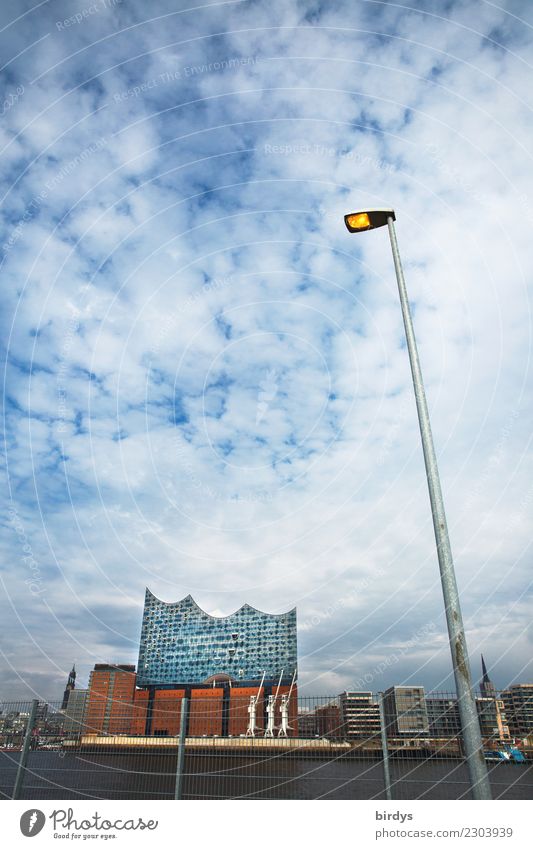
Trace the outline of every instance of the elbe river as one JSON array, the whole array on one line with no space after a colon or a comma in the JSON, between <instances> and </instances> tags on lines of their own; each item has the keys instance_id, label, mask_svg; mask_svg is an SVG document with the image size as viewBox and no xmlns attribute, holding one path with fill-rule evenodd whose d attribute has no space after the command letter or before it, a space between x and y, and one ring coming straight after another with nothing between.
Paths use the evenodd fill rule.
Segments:
<instances>
[{"instance_id":1,"label":"elbe river","mask_svg":"<svg viewBox=\"0 0 533 849\"><path fill-rule=\"evenodd\" d=\"M234 798L267 799L385 799L382 763L373 757L324 759L324 757L244 756L236 753L213 754L187 751L184 778L184 798L201 799ZM176 751L122 753L41 751L30 752L21 799L174 799ZM397 800L470 798L468 774L465 764L455 760L393 760L391 761L392 795ZM489 766L493 798L525 800L533 798L533 764L500 763ZM0 794L3 799L11 798L20 753L1 752L0 757Z\"/></svg>"}]
</instances>

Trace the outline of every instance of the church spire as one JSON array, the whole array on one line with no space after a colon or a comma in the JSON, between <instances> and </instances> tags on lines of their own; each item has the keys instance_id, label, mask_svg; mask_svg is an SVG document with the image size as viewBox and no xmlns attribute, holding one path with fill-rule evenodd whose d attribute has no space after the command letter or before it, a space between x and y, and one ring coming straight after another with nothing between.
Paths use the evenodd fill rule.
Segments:
<instances>
[{"instance_id":1,"label":"church spire","mask_svg":"<svg viewBox=\"0 0 533 849\"><path fill-rule=\"evenodd\" d=\"M489 677L483 655L481 655L482 675L482 680L480 686L482 696L487 698L494 697L495 693L495 688L492 682Z\"/></svg>"},{"instance_id":2,"label":"church spire","mask_svg":"<svg viewBox=\"0 0 533 849\"><path fill-rule=\"evenodd\" d=\"M61 710L66 710L68 702L70 691L75 689L75 682L76 676L75 665L74 663L72 669L69 674L66 687L64 691L62 703Z\"/></svg>"}]
</instances>

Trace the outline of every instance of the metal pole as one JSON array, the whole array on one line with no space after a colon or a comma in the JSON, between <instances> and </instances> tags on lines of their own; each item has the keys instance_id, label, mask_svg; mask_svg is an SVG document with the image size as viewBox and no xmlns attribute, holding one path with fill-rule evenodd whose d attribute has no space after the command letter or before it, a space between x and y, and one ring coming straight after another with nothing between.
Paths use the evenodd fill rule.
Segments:
<instances>
[{"instance_id":1,"label":"metal pole","mask_svg":"<svg viewBox=\"0 0 533 849\"><path fill-rule=\"evenodd\" d=\"M386 728L384 707L383 700L383 694L379 692L378 698L380 722L382 753L382 758L384 777L384 781L386 797L388 801L392 800L391 780L390 775L389 755Z\"/></svg>"},{"instance_id":2,"label":"metal pole","mask_svg":"<svg viewBox=\"0 0 533 849\"><path fill-rule=\"evenodd\" d=\"M38 704L38 700L33 700L29 718L28 721L17 772L13 792L12 799L19 799L25 775L30 746L36 719Z\"/></svg>"},{"instance_id":3,"label":"metal pole","mask_svg":"<svg viewBox=\"0 0 533 849\"><path fill-rule=\"evenodd\" d=\"M185 696L182 700L180 722L179 745L177 759L176 774L175 793L174 798L177 800L182 800L183 777L185 757L186 731L188 710L188 700Z\"/></svg>"},{"instance_id":4,"label":"metal pole","mask_svg":"<svg viewBox=\"0 0 533 849\"><path fill-rule=\"evenodd\" d=\"M390 215L387 220L399 292L413 382L427 478L445 609L465 752L474 799L492 799L486 763L484 758L479 721L472 687L471 674L458 592L433 439L415 336L393 219Z\"/></svg>"}]
</instances>

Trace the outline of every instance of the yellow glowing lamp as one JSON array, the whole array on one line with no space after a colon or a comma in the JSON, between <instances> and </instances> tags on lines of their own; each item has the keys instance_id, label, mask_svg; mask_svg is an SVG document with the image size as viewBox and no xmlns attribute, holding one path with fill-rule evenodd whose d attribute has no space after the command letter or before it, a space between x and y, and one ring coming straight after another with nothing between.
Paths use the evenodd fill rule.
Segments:
<instances>
[{"instance_id":1,"label":"yellow glowing lamp","mask_svg":"<svg viewBox=\"0 0 533 849\"><path fill-rule=\"evenodd\" d=\"M386 225L389 218L395 221L395 214L393 209L386 208L384 209L372 209L357 211L344 216L345 225L350 233L365 231Z\"/></svg>"},{"instance_id":2,"label":"yellow glowing lamp","mask_svg":"<svg viewBox=\"0 0 533 849\"><path fill-rule=\"evenodd\" d=\"M352 214L346 216L346 223L352 231L356 231L371 228L370 219L368 213L365 212Z\"/></svg>"}]
</instances>

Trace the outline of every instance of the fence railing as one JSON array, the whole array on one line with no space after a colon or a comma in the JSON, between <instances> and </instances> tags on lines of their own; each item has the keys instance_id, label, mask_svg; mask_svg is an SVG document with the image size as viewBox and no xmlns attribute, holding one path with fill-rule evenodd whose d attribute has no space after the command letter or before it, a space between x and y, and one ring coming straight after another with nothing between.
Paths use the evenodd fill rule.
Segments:
<instances>
[{"instance_id":1,"label":"fence railing","mask_svg":"<svg viewBox=\"0 0 533 849\"><path fill-rule=\"evenodd\" d=\"M284 694L286 698L234 691L205 690L191 698L171 690L131 696L77 693L67 704L44 702L0 702L0 793L3 798L50 799L457 799L471 797L468 771L464 760L456 698L450 693L422 694L416 688L383 694L349 693L329 698ZM513 739L497 696L477 699L478 711L494 798L524 799L533 797L533 738Z\"/></svg>"}]
</instances>

